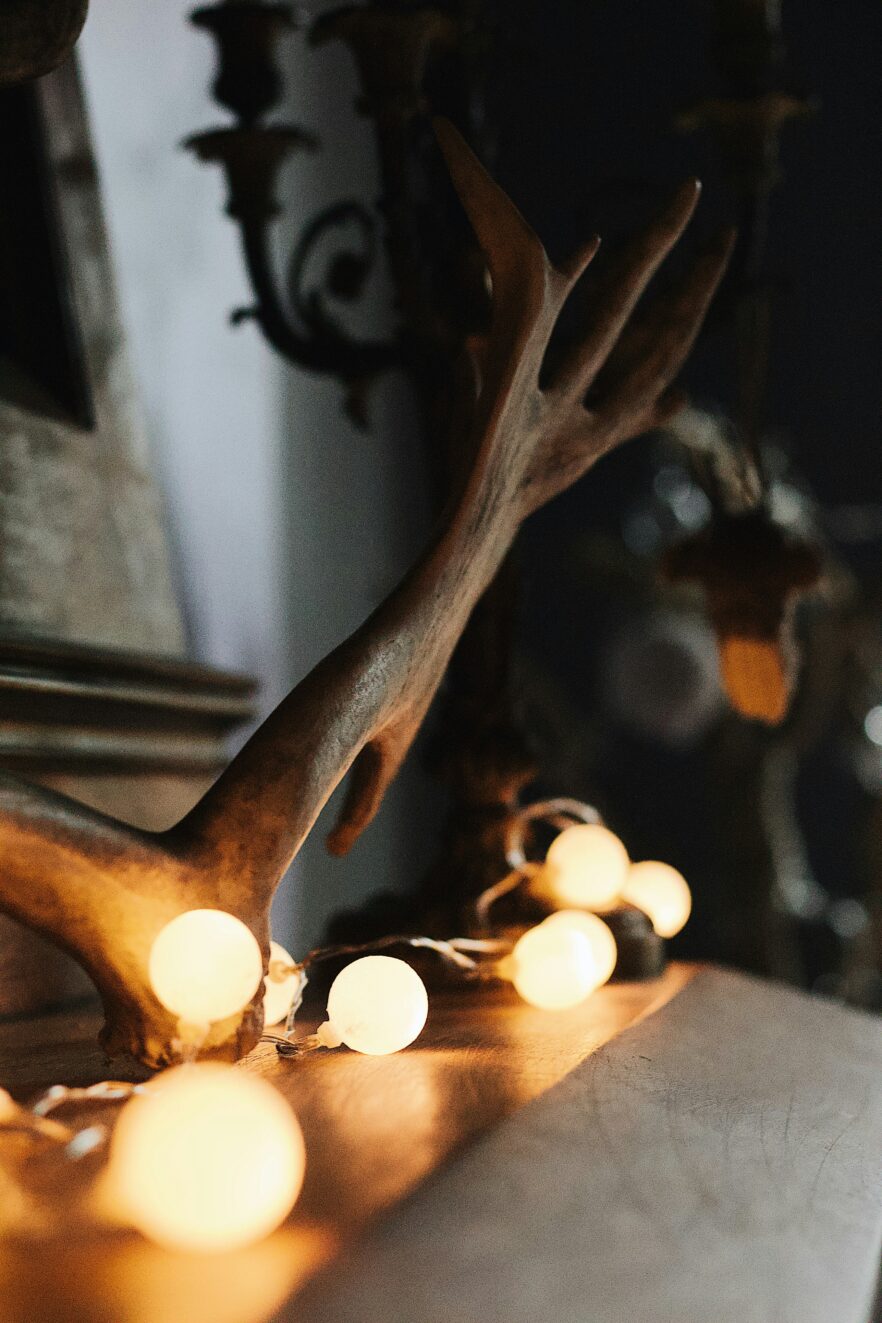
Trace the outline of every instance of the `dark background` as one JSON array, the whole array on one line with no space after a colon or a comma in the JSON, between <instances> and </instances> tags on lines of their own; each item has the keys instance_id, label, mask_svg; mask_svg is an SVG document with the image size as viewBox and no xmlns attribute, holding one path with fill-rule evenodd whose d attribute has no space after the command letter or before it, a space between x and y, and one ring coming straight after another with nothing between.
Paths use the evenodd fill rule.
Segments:
<instances>
[{"instance_id":1,"label":"dark background","mask_svg":"<svg viewBox=\"0 0 882 1323\"><path fill-rule=\"evenodd\" d=\"M683 869L698 897L694 921L678 941L679 954L732 960L864 1001L877 1000L873 928L879 830L875 774L865 775L862 721L882 695L875 663L879 640L878 585L882 563L882 460L879 441L882 268L880 261L880 6L869 0L789 2L782 12L787 56L779 78L811 101L812 115L783 126L780 177L773 195L765 274L775 287L770 379L764 430L785 478L783 496L800 493L835 580L848 580L848 607L810 604L803 630L823 639L807 697L805 675L795 702L797 718L773 733L721 710L687 738L668 728L663 676L676 677L685 663L666 643L665 659L649 645L652 628L662 619L675 635L696 621L658 587L657 556L679 531L656 510L659 485L677 481L679 460L657 439L642 439L602 463L587 479L536 517L522 535L521 697L543 758L542 790L580 795L598 804L636 857L663 857ZM705 186L692 244L740 214L713 134L677 132L677 112L724 89L714 50L710 5L687 0L505 5L490 66L488 120L497 128L496 173L556 256L596 229L615 246L686 174L699 174ZM693 399L702 407L730 416L737 390L734 332L724 293L684 377ZM641 708L652 675L660 686L645 715L630 720L628 708ZM782 856L791 880L806 893L783 903ZM623 676L620 697L609 697L611 671Z\"/></svg>"}]
</instances>

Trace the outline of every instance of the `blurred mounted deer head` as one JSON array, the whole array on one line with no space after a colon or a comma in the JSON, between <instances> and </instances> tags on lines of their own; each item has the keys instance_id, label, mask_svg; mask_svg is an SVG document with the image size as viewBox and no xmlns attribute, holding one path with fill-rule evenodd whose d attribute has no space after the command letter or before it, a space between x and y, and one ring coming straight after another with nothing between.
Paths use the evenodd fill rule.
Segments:
<instances>
[{"instance_id":1,"label":"blurred mounted deer head","mask_svg":"<svg viewBox=\"0 0 882 1323\"><path fill-rule=\"evenodd\" d=\"M538 238L449 124L436 129L453 181L485 254L492 286L492 319L488 335L465 356L455 417L469 419L471 464L430 548L362 627L316 668L267 719L193 811L165 834L140 832L58 795L3 777L0 789L0 908L53 939L85 967L101 992L106 1016L103 1040L109 1053L127 1052L155 1067L175 1058L177 1025L151 991L147 971L150 948L163 925L183 911L203 907L226 909L248 924L268 959L270 903L279 882L337 784L351 770L349 793L329 847L338 854L348 850L371 819L414 738L469 615L498 568L521 522L621 443L662 423L681 403L671 385L689 352L726 263L731 244L728 236L695 261L679 286L648 310L641 303L646 287L687 226L699 196L697 181L686 183L609 278L585 334L549 384L540 385L540 373L553 329L569 294L600 246L596 237L562 270L552 266ZM263 1028L260 995L243 1013L213 1026L204 1050L233 1058L252 1048Z\"/></svg>"}]
</instances>

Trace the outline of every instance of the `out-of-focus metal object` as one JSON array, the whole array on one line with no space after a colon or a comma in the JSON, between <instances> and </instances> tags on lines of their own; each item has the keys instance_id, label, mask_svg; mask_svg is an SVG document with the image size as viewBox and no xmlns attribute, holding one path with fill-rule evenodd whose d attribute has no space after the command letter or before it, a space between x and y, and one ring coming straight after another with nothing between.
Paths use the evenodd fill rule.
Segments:
<instances>
[{"instance_id":1,"label":"out-of-focus metal object","mask_svg":"<svg viewBox=\"0 0 882 1323\"><path fill-rule=\"evenodd\" d=\"M671 581L695 581L704 589L708 612L717 636L722 679L733 707L744 716L777 726L786 716L798 669L798 654L794 630L794 608L797 598L818 583L821 565L818 551L809 543L788 537L762 508L743 516L718 516L707 530L668 549L663 566Z\"/></svg>"},{"instance_id":2,"label":"out-of-focus metal object","mask_svg":"<svg viewBox=\"0 0 882 1323\"><path fill-rule=\"evenodd\" d=\"M61 64L72 51L84 24L88 8L88 0L4 0L0 9L0 88L27 82L49 73Z\"/></svg>"}]
</instances>

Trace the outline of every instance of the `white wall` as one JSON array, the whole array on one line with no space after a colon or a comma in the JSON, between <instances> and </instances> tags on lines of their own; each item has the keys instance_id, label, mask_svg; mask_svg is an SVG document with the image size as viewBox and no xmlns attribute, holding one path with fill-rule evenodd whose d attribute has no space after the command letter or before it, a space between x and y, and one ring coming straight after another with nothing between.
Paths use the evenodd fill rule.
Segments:
<instances>
[{"instance_id":1,"label":"white wall","mask_svg":"<svg viewBox=\"0 0 882 1323\"><path fill-rule=\"evenodd\" d=\"M220 172L179 149L182 138L227 118L210 97L214 53L209 37L186 23L191 0L93 0L80 49L124 315L168 516L172 545L194 656L220 666L249 671L260 679L263 712L362 620L400 575L428 528L428 501L418 496L424 466L410 401L402 381L386 380L376 392L370 433L357 433L342 414L340 389L280 361L251 324L234 329L228 323L229 310L249 301L234 224L223 214L224 192ZM327 814L286 882L276 919L277 935L299 950L316 938L328 913L375 890L409 886L431 859L437 819L436 794L417 767L407 769L374 824L348 861L330 861L321 845ZM351 112L356 83L345 50L308 51L302 36L286 44L290 99L284 115L321 133L325 146L319 157L294 159L286 176L287 224L295 225L327 203L354 194L370 201L376 193L371 128ZM375 290L358 320L378 331L385 314L383 290Z\"/></svg>"}]
</instances>

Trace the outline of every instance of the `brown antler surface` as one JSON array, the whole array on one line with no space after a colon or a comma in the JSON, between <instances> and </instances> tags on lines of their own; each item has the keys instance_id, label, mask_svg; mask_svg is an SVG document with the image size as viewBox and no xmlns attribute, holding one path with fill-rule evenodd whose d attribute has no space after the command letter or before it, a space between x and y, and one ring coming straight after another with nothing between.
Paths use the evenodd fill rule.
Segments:
<instances>
[{"instance_id":1,"label":"brown antler surface","mask_svg":"<svg viewBox=\"0 0 882 1323\"><path fill-rule=\"evenodd\" d=\"M680 286L647 313L637 306L647 285L688 224L700 191L696 181L685 184L611 277L585 336L549 385L538 384L549 340L565 300L600 244L594 238L564 271L553 267L537 237L448 123L437 130L452 178L486 256L493 289L493 317L487 338L467 356L469 409L473 463L427 552L362 627L316 668L271 714L195 809L167 834L138 832L63 797L5 778L0 783L0 908L55 939L85 966L101 992L106 1013L105 1044L110 1052L127 1051L154 1066L174 1058L176 1026L154 997L147 979L148 952L161 926L181 911L204 906L227 909L248 924L268 955L270 902L281 878L338 782L353 769L343 815L328 844L335 853L347 850L374 815L427 710L467 619L498 568L523 518L584 475L602 454L664 420L680 402L669 389L694 340L728 257L729 237L695 262ZM251 1047L261 1029L258 998L242 1015L214 1026L206 1049L234 1057Z\"/></svg>"}]
</instances>

